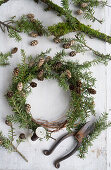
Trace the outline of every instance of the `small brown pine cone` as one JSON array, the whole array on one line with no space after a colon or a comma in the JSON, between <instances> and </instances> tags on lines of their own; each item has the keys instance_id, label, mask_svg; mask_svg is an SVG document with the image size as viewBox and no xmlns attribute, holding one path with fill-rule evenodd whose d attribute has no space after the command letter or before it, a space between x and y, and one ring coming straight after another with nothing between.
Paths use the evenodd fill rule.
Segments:
<instances>
[{"instance_id":1,"label":"small brown pine cone","mask_svg":"<svg viewBox=\"0 0 111 170\"><path fill-rule=\"evenodd\" d=\"M55 70L59 70L62 66L62 63L61 62L57 62L55 66L54 67Z\"/></svg>"},{"instance_id":2,"label":"small brown pine cone","mask_svg":"<svg viewBox=\"0 0 111 170\"><path fill-rule=\"evenodd\" d=\"M33 82L31 82L30 85L32 88L37 87L37 83Z\"/></svg>"},{"instance_id":3,"label":"small brown pine cone","mask_svg":"<svg viewBox=\"0 0 111 170\"><path fill-rule=\"evenodd\" d=\"M62 41L58 38L54 38L53 41L56 43L60 43Z\"/></svg>"},{"instance_id":4,"label":"small brown pine cone","mask_svg":"<svg viewBox=\"0 0 111 170\"><path fill-rule=\"evenodd\" d=\"M17 86L17 90L20 91L22 91L23 87L23 83L21 82L19 82Z\"/></svg>"},{"instance_id":5,"label":"small brown pine cone","mask_svg":"<svg viewBox=\"0 0 111 170\"><path fill-rule=\"evenodd\" d=\"M69 43L65 43L64 45L63 43L63 48L66 49L70 48L71 46L71 44Z\"/></svg>"},{"instance_id":6,"label":"small brown pine cone","mask_svg":"<svg viewBox=\"0 0 111 170\"><path fill-rule=\"evenodd\" d=\"M79 15L83 14L83 11L80 9L79 8L76 12L78 16Z\"/></svg>"},{"instance_id":7,"label":"small brown pine cone","mask_svg":"<svg viewBox=\"0 0 111 170\"><path fill-rule=\"evenodd\" d=\"M38 139L38 135L37 137L36 133L33 133L33 134L31 138L32 141L36 141Z\"/></svg>"},{"instance_id":8,"label":"small brown pine cone","mask_svg":"<svg viewBox=\"0 0 111 170\"><path fill-rule=\"evenodd\" d=\"M9 126L12 126L12 122L11 122L7 120L5 120L5 124Z\"/></svg>"},{"instance_id":9,"label":"small brown pine cone","mask_svg":"<svg viewBox=\"0 0 111 170\"><path fill-rule=\"evenodd\" d=\"M81 88L80 87L76 87L76 93L81 94Z\"/></svg>"},{"instance_id":10,"label":"small brown pine cone","mask_svg":"<svg viewBox=\"0 0 111 170\"><path fill-rule=\"evenodd\" d=\"M38 73L37 78L38 80L43 81L44 79L44 71L42 70Z\"/></svg>"},{"instance_id":11,"label":"small brown pine cone","mask_svg":"<svg viewBox=\"0 0 111 170\"><path fill-rule=\"evenodd\" d=\"M26 104L25 107L26 112L29 113L30 113L31 109L31 108L30 104Z\"/></svg>"},{"instance_id":12,"label":"small brown pine cone","mask_svg":"<svg viewBox=\"0 0 111 170\"><path fill-rule=\"evenodd\" d=\"M39 35L38 34L33 32L29 34L30 36L35 38Z\"/></svg>"},{"instance_id":13,"label":"small brown pine cone","mask_svg":"<svg viewBox=\"0 0 111 170\"><path fill-rule=\"evenodd\" d=\"M73 40L71 40L70 43L71 46L74 45L75 41Z\"/></svg>"},{"instance_id":14,"label":"small brown pine cone","mask_svg":"<svg viewBox=\"0 0 111 170\"><path fill-rule=\"evenodd\" d=\"M16 69L15 67L13 72L15 76L18 76L19 72L19 70L17 66Z\"/></svg>"},{"instance_id":15,"label":"small brown pine cone","mask_svg":"<svg viewBox=\"0 0 111 170\"><path fill-rule=\"evenodd\" d=\"M7 96L8 98L12 98L13 97L13 93L14 92L11 91L7 92Z\"/></svg>"},{"instance_id":16,"label":"small brown pine cone","mask_svg":"<svg viewBox=\"0 0 111 170\"><path fill-rule=\"evenodd\" d=\"M82 3L81 6L82 8L86 8L88 5L88 3Z\"/></svg>"},{"instance_id":17,"label":"small brown pine cone","mask_svg":"<svg viewBox=\"0 0 111 170\"><path fill-rule=\"evenodd\" d=\"M75 51L71 51L69 55L72 57L76 55L76 52Z\"/></svg>"},{"instance_id":18,"label":"small brown pine cone","mask_svg":"<svg viewBox=\"0 0 111 170\"><path fill-rule=\"evenodd\" d=\"M38 43L38 41L36 40L32 40L34 41L31 41L30 45L32 46L36 46Z\"/></svg>"},{"instance_id":19,"label":"small brown pine cone","mask_svg":"<svg viewBox=\"0 0 111 170\"><path fill-rule=\"evenodd\" d=\"M44 58L40 58L38 64L39 69L43 64L44 64L45 60Z\"/></svg>"},{"instance_id":20,"label":"small brown pine cone","mask_svg":"<svg viewBox=\"0 0 111 170\"><path fill-rule=\"evenodd\" d=\"M33 62L35 61L30 61L29 63L29 67L33 67L35 63Z\"/></svg>"},{"instance_id":21,"label":"small brown pine cone","mask_svg":"<svg viewBox=\"0 0 111 170\"><path fill-rule=\"evenodd\" d=\"M88 92L91 94L96 94L96 90L91 88L88 88Z\"/></svg>"},{"instance_id":22,"label":"small brown pine cone","mask_svg":"<svg viewBox=\"0 0 111 170\"><path fill-rule=\"evenodd\" d=\"M81 80L78 80L76 83L77 87L82 87L82 83Z\"/></svg>"},{"instance_id":23,"label":"small brown pine cone","mask_svg":"<svg viewBox=\"0 0 111 170\"><path fill-rule=\"evenodd\" d=\"M3 143L1 139L0 140L0 145L4 144Z\"/></svg>"},{"instance_id":24,"label":"small brown pine cone","mask_svg":"<svg viewBox=\"0 0 111 170\"><path fill-rule=\"evenodd\" d=\"M72 78L71 77L71 73L70 70L66 70L66 74L68 79Z\"/></svg>"},{"instance_id":25,"label":"small brown pine cone","mask_svg":"<svg viewBox=\"0 0 111 170\"><path fill-rule=\"evenodd\" d=\"M18 50L18 48L16 47L11 50L11 54L15 54Z\"/></svg>"},{"instance_id":26,"label":"small brown pine cone","mask_svg":"<svg viewBox=\"0 0 111 170\"><path fill-rule=\"evenodd\" d=\"M69 88L71 91L75 89L75 88L73 84L71 84L70 86L69 84Z\"/></svg>"},{"instance_id":27,"label":"small brown pine cone","mask_svg":"<svg viewBox=\"0 0 111 170\"><path fill-rule=\"evenodd\" d=\"M30 19L31 17L33 19L34 18L34 14L30 14L32 13L28 14L27 13L27 17Z\"/></svg>"},{"instance_id":28,"label":"small brown pine cone","mask_svg":"<svg viewBox=\"0 0 111 170\"><path fill-rule=\"evenodd\" d=\"M47 56L45 59L46 63L47 62L51 60L51 56Z\"/></svg>"},{"instance_id":29,"label":"small brown pine cone","mask_svg":"<svg viewBox=\"0 0 111 170\"><path fill-rule=\"evenodd\" d=\"M22 132L19 136L20 139L26 139L24 132L23 134Z\"/></svg>"}]
</instances>

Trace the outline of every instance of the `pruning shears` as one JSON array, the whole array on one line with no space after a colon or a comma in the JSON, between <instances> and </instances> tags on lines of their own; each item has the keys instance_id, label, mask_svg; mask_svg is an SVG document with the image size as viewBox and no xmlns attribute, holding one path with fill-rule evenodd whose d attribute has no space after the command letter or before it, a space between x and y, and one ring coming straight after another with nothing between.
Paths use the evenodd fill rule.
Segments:
<instances>
[{"instance_id":1,"label":"pruning shears","mask_svg":"<svg viewBox=\"0 0 111 170\"><path fill-rule=\"evenodd\" d=\"M58 168L60 167L60 162L68 158L74 154L78 149L81 145L84 138L86 137L93 132L95 125L94 127L94 123L91 123L90 121L88 122L77 132L76 133L74 132L66 134L59 139L52 147L50 150L45 150L43 151L44 155L48 155L47 156L51 154L60 143L67 138L71 136L75 136L73 137L75 138L77 142L75 146L72 151L67 154L64 156L58 159L54 162L55 167Z\"/></svg>"}]
</instances>

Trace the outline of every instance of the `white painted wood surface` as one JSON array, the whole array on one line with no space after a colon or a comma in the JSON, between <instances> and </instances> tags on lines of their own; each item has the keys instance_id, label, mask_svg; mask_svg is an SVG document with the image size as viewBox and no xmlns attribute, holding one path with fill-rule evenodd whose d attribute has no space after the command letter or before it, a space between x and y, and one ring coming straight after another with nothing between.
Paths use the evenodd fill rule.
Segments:
<instances>
[{"instance_id":1,"label":"white painted wood surface","mask_svg":"<svg viewBox=\"0 0 111 170\"><path fill-rule=\"evenodd\" d=\"M28 141L20 145L19 150L28 158L29 162L25 163L18 154L14 153L7 153L4 149L0 149L0 170L54 170L53 161L60 156L68 152L74 144L74 140L71 138L62 143L55 151L51 156L47 157L42 154L42 150L50 148L54 141L51 140L42 142L38 141L34 144L29 143ZM21 34L23 39L19 44L12 39L8 38L7 34L2 33L0 29L0 51L5 52L16 46L19 48L19 52L10 60L11 64L10 66L2 68L0 66L0 128L7 136L8 127L4 123L5 118L7 114L11 114L12 112L4 96L7 90L12 78L11 74L14 68L21 61L20 50L21 48L26 51L27 55L34 54L44 51L49 48L52 48L51 55L53 56L56 52L62 50L58 45L54 44L51 37L48 38L44 37L38 37L39 44L35 47L30 47L29 42L33 39L24 34ZM38 89L32 92L28 99L29 103L33 104L33 112L37 113L34 117L38 116L48 120L52 120L62 115L68 108L69 94L65 93L62 89L57 86L57 82L51 81L45 81L43 82L38 82ZM94 145L90 148L85 160L80 159L75 155L65 161L61 163L61 167L60 170L111 170L111 127L108 130L104 132L94 141ZM11 0L0 7L0 20L5 20L12 16L16 15L17 18L24 14L30 13L34 13L36 18L40 19L46 27L63 20L58 17L52 12L43 12L43 5L38 5L30 0ZM93 74L97 80L96 85L97 95L95 96L96 110L98 115L105 111L109 112L109 120L111 120L111 61L107 67L101 64L92 68ZM105 21L102 26L99 23L95 22L92 27L96 29L100 29L102 33L103 32L111 36L111 8L106 7L106 9L96 10L96 16L105 19ZM105 43L98 40L92 39L87 38L89 45L98 50L105 53L111 53L111 45ZM93 59L93 56L89 52L83 56L82 54L78 54L73 60L79 59L80 62L87 60ZM57 133L52 136L56 138L66 132L63 130ZM25 130L16 127L16 133L17 135ZM83 22L87 24L91 24L91 22ZM108 0L108 3L111 4L111 0ZM58 2L60 4L58 0L54 0L54 2ZM69 35L72 36L73 32ZM24 132L28 135L27 131ZM83 19L79 18L81 21ZM55 104L54 106L53 101Z\"/></svg>"}]
</instances>

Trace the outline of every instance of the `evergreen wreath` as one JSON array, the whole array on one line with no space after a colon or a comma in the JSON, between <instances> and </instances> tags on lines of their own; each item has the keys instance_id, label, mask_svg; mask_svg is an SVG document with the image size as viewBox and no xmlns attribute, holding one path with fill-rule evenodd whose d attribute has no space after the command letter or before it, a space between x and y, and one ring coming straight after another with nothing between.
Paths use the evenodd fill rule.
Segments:
<instances>
[{"instance_id":1,"label":"evergreen wreath","mask_svg":"<svg viewBox=\"0 0 111 170\"><path fill-rule=\"evenodd\" d=\"M31 129L33 133L32 138L33 141L40 137L35 134L37 127L42 126L46 131L46 138L52 138L52 132L56 132L65 127L70 134L75 127L77 130L86 123L88 117L92 115L95 116L94 99L92 95L96 94L96 90L93 88L95 84L95 78L93 78L91 74L88 70L92 65L97 63L96 60L85 62L82 64L77 63L79 62L66 61L62 58L67 55L64 50L56 54L53 58L47 55L50 51L50 49L34 57L30 56L27 59L24 50L21 50L22 56L23 56L22 63L15 68L13 72L12 84L9 89L6 95L9 104L12 108L12 110L15 114L7 116L7 121L13 123L19 123L20 128L24 128ZM34 119L31 114L31 108L30 104L26 103L26 99L27 95L31 92L31 89L37 87L37 83L33 82L34 77L41 81L45 79L56 79L62 88L70 93L70 100L69 109L66 114L65 118L59 121L47 122L47 120ZM96 127L92 134L85 139L82 144L79 150L80 152L79 156L84 158L84 155L87 151L88 146L91 145L92 140L94 140L100 133L103 130L110 126L110 122L108 125L106 122L107 116L106 112L96 123Z\"/></svg>"},{"instance_id":2,"label":"evergreen wreath","mask_svg":"<svg viewBox=\"0 0 111 170\"><path fill-rule=\"evenodd\" d=\"M23 56L22 63L15 68L13 72L12 84L9 89L6 95L8 101L10 106L12 107L13 115L8 115L5 122L5 123L12 128L9 132L9 138L6 138L0 131L0 146L10 151L17 152L26 162L28 161L23 154L20 153L17 148L13 145L14 135L14 129L11 123L19 123L20 127L23 128L31 129L33 133L31 139L35 140L39 137L36 132L39 127L45 129L46 133L44 132L46 138L50 138L55 139L51 136L52 132L56 132L65 127L66 127L70 134L74 128L78 131L87 121L87 120L91 115L96 116L94 105L94 99L92 95L96 94L96 90L94 89L95 81L88 69L93 65L100 63L106 64L111 58L110 54L103 54L99 52L88 46L84 37L84 33L90 37L94 37L109 43L111 43L111 37L97 30L92 29L89 25L82 24L76 17L73 17L72 12L69 8L68 0L61 0L62 7L55 4L49 0L40 0L48 6L44 11L51 10L55 11L60 16L65 16L65 21L45 28L39 20L34 18L34 14L23 15L18 21L13 17L6 21L0 21L0 28L4 33L7 29L9 37L14 38L18 41L22 40L20 34L22 32L26 33L35 38L39 35L39 36L46 35L44 36L54 35L54 43L62 43L64 49L70 48L72 51L68 54L72 57L81 52L85 52L89 49L96 57L96 59L79 64L78 62L66 61L62 58L67 55L64 50L56 54L53 58L47 55L50 51L50 49L34 57L30 56L27 59L24 50L21 50L22 56ZM70 93L70 105L69 109L65 115L64 119L59 119L59 121L47 122L47 120L34 119L31 114L31 108L30 104L26 103L27 96L31 91L31 89L37 87L37 83L33 82L33 78L37 78L39 81L43 81L45 79L56 79L62 88ZM101 131L106 129L107 127L111 126L111 122L107 123L107 113L105 113L95 121L95 127L92 133L83 139L82 143L79 149L78 148L80 158L84 158L85 154L88 150L88 146L92 146L92 141L99 135ZM79 15L83 14L85 19L88 19L94 22L95 21L102 23L102 21L94 17L94 7L103 6L101 7L108 6L106 2L96 0L94 1L90 0L86 0L82 1L72 0L72 1L79 9L75 12ZM5 54L1 53L0 65L4 66L9 64L8 59L12 54L16 53L18 49L14 48L11 52ZM74 31L79 32L75 37L66 39L67 38L59 38L68 33ZM16 142L20 144L24 138L25 140L25 135L22 132ZM34 40L29 44L33 46L38 44L38 40ZM1 0L0 5L1 5L9 0ZM38 0L34 0L34 1L38 3Z\"/></svg>"}]
</instances>

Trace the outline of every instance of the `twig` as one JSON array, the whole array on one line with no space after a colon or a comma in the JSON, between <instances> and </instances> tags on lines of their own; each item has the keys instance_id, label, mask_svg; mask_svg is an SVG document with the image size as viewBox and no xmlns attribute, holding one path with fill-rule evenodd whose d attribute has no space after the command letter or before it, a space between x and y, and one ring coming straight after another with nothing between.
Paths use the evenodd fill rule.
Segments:
<instances>
[{"instance_id":1,"label":"twig","mask_svg":"<svg viewBox=\"0 0 111 170\"><path fill-rule=\"evenodd\" d=\"M0 25L2 25L8 29L6 30L11 29L15 30L15 31L20 33L20 31L19 31L14 27L10 25L5 23L5 22L0 21Z\"/></svg>"},{"instance_id":2,"label":"twig","mask_svg":"<svg viewBox=\"0 0 111 170\"><path fill-rule=\"evenodd\" d=\"M24 155L12 144L13 149L23 158L27 163L28 161Z\"/></svg>"}]
</instances>

